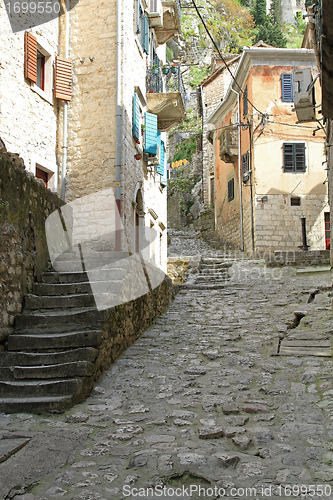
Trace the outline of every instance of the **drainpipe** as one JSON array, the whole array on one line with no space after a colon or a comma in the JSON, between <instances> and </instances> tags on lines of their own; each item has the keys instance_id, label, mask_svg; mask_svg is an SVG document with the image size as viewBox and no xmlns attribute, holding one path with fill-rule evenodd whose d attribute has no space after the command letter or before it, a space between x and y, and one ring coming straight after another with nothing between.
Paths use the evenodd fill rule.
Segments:
<instances>
[{"instance_id":1,"label":"drainpipe","mask_svg":"<svg viewBox=\"0 0 333 500\"><path fill-rule=\"evenodd\" d=\"M117 0L117 55L116 78L117 79L116 86L116 163L115 180L116 184L115 188L116 208L115 212L116 246L115 250L120 252L121 248L121 175L122 153L122 120L121 97L121 59L122 55L121 48L121 30L122 2L121 0Z\"/></svg>"},{"instance_id":2,"label":"drainpipe","mask_svg":"<svg viewBox=\"0 0 333 500\"><path fill-rule=\"evenodd\" d=\"M240 224L241 246L241 251L244 251L244 246L243 223L243 218L242 195L242 176L241 153L241 136L240 113L240 93L231 88L232 91L237 94L238 98L238 163L239 185L239 197L240 219Z\"/></svg>"},{"instance_id":3,"label":"drainpipe","mask_svg":"<svg viewBox=\"0 0 333 500\"><path fill-rule=\"evenodd\" d=\"M252 145L253 137L251 131L251 126L249 122L248 123L249 134L250 142L250 156L249 160L250 166L250 182L251 204L251 225L252 247L252 253L253 259L255 256L255 242L254 223L254 210L253 205L254 201L253 196L253 178L252 157Z\"/></svg>"},{"instance_id":4,"label":"drainpipe","mask_svg":"<svg viewBox=\"0 0 333 500\"><path fill-rule=\"evenodd\" d=\"M68 102L64 100L63 107L63 134L62 157L61 187L60 198L65 201L66 178L67 164L67 152L68 148L67 141L68 116ZM68 58L69 54L69 0L66 0L65 25L65 57Z\"/></svg>"}]
</instances>

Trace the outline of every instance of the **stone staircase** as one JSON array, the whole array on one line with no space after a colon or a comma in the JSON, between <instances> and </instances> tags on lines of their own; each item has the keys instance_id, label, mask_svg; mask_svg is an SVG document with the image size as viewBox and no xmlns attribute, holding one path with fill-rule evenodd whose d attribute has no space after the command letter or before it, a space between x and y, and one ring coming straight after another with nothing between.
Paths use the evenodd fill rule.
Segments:
<instances>
[{"instance_id":1,"label":"stone staircase","mask_svg":"<svg viewBox=\"0 0 333 500\"><path fill-rule=\"evenodd\" d=\"M9 336L5 350L0 353L0 412L6 413L23 412L41 413L46 412L61 412L85 398L90 392L96 378L96 365L103 336L104 311L98 311L86 271L82 270L82 265L76 254L64 254L56 266L58 271L47 272L43 274L41 283L34 284L32 293L25 297L23 312L15 320L14 333ZM113 269L104 271L104 278L110 289L111 279L121 279L121 269L115 274Z\"/></svg>"}]
</instances>

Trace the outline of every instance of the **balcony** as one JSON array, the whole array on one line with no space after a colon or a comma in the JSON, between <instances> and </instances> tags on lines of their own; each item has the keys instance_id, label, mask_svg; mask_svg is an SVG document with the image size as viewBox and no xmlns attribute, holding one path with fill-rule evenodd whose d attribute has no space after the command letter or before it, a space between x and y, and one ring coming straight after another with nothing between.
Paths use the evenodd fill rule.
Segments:
<instances>
[{"instance_id":1,"label":"balcony","mask_svg":"<svg viewBox=\"0 0 333 500\"><path fill-rule=\"evenodd\" d=\"M223 130L219 136L220 146L220 156L223 161L227 162L231 162L233 156L238 156L238 132L237 127L231 127Z\"/></svg>"},{"instance_id":2,"label":"balcony","mask_svg":"<svg viewBox=\"0 0 333 500\"><path fill-rule=\"evenodd\" d=\"M179 0L162 0L163 12L163 26L157 27L155 29L155 33L157 41L160 45L165 43L172 38L175 34L180 33L181 29L181 8Z\"/></svg>"},{"instance_id":3,"label":"balcony","mask_svg":"<svg viewBox=\"0 0 333 500\"><path fill-rule=\"evenodd\" d=\"M186 108L185 99L186 93L179 67L173 67L178 71L172 74L170 69L167 75L163 75L161 68L148 68L146 77L147 97L147 103L148 111L157 115L158 121L158 129L161 131L167 131L174 126L182 124L186 117Z\"/></svg>"}]
</instances>

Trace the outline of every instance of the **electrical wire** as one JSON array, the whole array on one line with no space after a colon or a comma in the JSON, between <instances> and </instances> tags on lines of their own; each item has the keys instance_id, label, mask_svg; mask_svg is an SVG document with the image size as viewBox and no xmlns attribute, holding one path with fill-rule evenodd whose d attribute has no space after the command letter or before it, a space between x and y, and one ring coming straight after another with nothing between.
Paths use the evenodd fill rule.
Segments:
<instances>
[{"instance_id":1,"label":"electrical wire","mask_svg":"<svg viewBox=\"0 0 333 500\"><path fill-rule=\"evenodd\" d=\"M244 92L238 83L235 77L229 67L227 63L221 53L207 26L204 20L199 11L199 9L195 2L195 0L191 0L197 13L207 33L215 48L224 64L238 88L240 92L241 93L245 93ZM248 98L248 101L253 108L261 115L265 115L265 113L264 113L254 106L254 105Z\"/></svg>"}]
</instances>

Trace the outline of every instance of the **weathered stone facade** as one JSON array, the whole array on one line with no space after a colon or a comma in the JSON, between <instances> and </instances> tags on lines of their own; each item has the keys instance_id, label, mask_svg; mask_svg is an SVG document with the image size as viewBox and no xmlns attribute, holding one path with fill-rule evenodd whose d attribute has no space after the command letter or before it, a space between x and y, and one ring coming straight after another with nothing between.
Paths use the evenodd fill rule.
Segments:
<instances>
[{"instance_id":1,"label":"weathered stone facade","mask_svg":"<svg viewBox=\"0 0 333 500\"><path fill-rule=\"evenodd\" d=\"M38 50L42 50L47 54L45 70L45 92L25 77L24 68L25 46L25 33L22 15L22 31L13 32L10 25L3 2L0 2L0 35L1 51L0 80L0 135L6 146L8 151L20 154L28 170L35 174L37 165L49 175L49 187L56 192L58 188L58 164L56 155L57 137L57 100L53 98L53 67L55 56L58 52L59 32L59 26L58 17L44 24L38 25L40 15L36 12L34 16L34 27L27 30L37 37ZM20 22L20 15L16 14L17 22Z\"/></svg>"},{"instance_id":2,"label":"weathered stone facade","mask_svg":"<svg viewBox=\"0 0 333 500\"><path fill-rule=\"evenodd\" d=\"M23 295L32 288L32 283L39 279L43 270L47 265L49 259L45 236L45 221L47 216L63 204L58 197L45 187L42 181L37 181L31 173L14 166L4 156L0 156L0 265L0 341L4 340L12 330L15 315L21 312Z\"/></svg>"},{"instance_id":3,"label":"weathered stone facade","mask_svg":"<svg viewBox=\"0 0 333 500\"><path fill-rule=\"evenodd\" d=\"M134 14L135 2L128 0L122 3L121 56L120 68L117 68L117 32L117 1L110 1L101 8L99 2L85 0L76 5L70 12L70 56L73 60L74 70L73 98L69 106L69 132L67 178L66 183L66 200L70 201L76 198L111 187L115 191L116 186L117 114L116 92L117 84L117 72L120 79L121 105L121 204L122 222L125 228L128 244L131 251L135 251L136 229L136 206L139 191L141 201L140 224L154 228L157 234L155 254L158 264L166 271L167 242L166 229L167 224L166 191L161 185L160 176L153 167L149 167L141 160L135 159L135 155L142 146L137 144L133 136L133 95L136 91L141 97L142 114L146 108L146 77L147 67L151 61L140 45L139 38L134 29ZM161 60L165 59L165 46L156 46L155 50ZM150 30L151 44L155 43L154 32ZM91 10L94 10L94 24L91 24Z\"/></svg>"}]
</instances>

